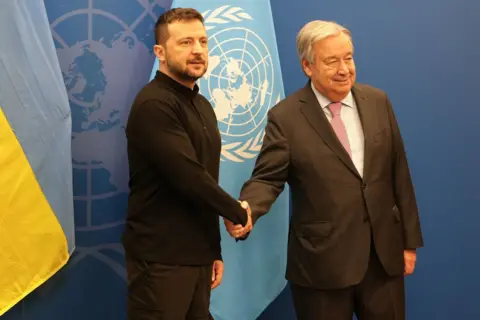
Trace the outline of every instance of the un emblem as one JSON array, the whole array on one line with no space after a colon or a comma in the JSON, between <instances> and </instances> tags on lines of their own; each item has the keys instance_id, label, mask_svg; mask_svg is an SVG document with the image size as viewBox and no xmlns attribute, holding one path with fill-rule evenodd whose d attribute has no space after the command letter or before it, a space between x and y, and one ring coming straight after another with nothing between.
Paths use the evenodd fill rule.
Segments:
<instances>
[{"instance_id":1,"label":"un emblem","mask_svg":"<svg viewBox=\"0 0 480 320\"><path fill-rule=\"evenodd\" d=\"M242 26L242 21L253 20L252 16L239 7L223 6L203 13L206 29L210 30L209 43L209 67L205 75L198 83L201 93L210 101L214 108L222 138L222 144L221 161L227 160L239 163L255 157L261 149L264 133L264 126L268 111L272 105L275 85L275 73L272 58L268 47L255 31ZM279 94L275 101L276 104L280 99Z\"/></svg>"},{"instance_id":2,"label":"un emblem","mask_svg":"<svg viewBox=\"0 0 480 320\"><path fill-rule=\"evenodd\" d=\"M125 319L125 308L105 308L106 305L121 306L126 295L126 279L124 251L120 241L120 236L123 230L128 196L128 170L124 127L130 106L137 92L147 81L153 65L152 47L154 43L153 28L159 14L171 5L171 0L127 1L79 1L47 0L46 4L53 37L72 112L72 151L75 216L75 234L76 246L75 253L63 273L62 285L49 295L48 307L53 309L51 318L66 319ZM83 301L90 308L77 308L79 301Z\"/></svg>"}]
</instances>

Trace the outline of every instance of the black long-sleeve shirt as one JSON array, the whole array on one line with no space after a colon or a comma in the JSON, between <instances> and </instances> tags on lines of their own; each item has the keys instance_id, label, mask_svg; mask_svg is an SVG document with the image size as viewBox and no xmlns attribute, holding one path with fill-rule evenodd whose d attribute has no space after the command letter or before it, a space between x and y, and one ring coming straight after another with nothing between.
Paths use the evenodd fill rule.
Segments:
<instances>
[{"instance_id":1,"label":"black long-sleeve shirt","mask_svg":"<svg viewBox=\"0 0 480 320\"><path fill-rule=\"evenodd\" d=\"M123 241L126 252L140 259L168 264L191 265L204 265L221 258L219 215L225 217L236 224L246 225L247 215L238 202L218 185L221 143L215 114L208 100L198 93L198 85L193 90L184 86L161 72L157 72L156 77L139 92L132 106L126 128L130 177L130 189L127 218Z\"/></svg>"}]
</instances>

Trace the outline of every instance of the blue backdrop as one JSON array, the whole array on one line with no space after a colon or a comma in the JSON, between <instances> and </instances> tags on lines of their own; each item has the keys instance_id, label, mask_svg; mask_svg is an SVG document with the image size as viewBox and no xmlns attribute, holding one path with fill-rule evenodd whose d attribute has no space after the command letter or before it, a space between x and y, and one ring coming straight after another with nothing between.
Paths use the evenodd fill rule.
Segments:
<instances>
[{"instance_id":1,"label":"blue backdrop","mask_svg":"<svg viewBox=\"0 0 480 320\"><path fill-rule=\"evenodd\" d=\"M480 172L477 167L480 162L480 111L478 101L480 43L478 33L480 29L480 2L476 0L393 0L295 1L273 0L272 6L286 95L291 94L305 82L295 51L295 35L305 22L316 19L334 20L352 29L356 50L357 80L377 86L387 91L391 99L404 137L418 199L426 248L419 250L417 270L407 281L407 319L424 320L478 319L478 291L480 279L477 274L480 269L480 219L478 205L480 198ZM294 319L289 293L286 289L280 298L266 311L261 319Z\"/></svg>"},{"instance_id":2,"label":"blue backdrop","mask_svg":"<svg viewBox=\"0 0 480 320\"><path fill-rule=\"evenodd\" d=\"M480 2L476 0L377 0L363 1L271 0L285 90L288 96L306 82L295 53L295 36L303 24L312 19L336 20L352 30L355 43L358 79L386 90L391 97L404 137L418 198L426 247L418 252L417 272L407 280L407 319L476 319L480 261L480 219L478 211L480 173L475 167L480 161L478 142L480 113L475 89L478 84L480 42L476 32L480 29ZM122 143L119 132L125 109L141 83L148 80L153 60L150 52L152 21L165 6L166 1L128 0L45 0L57 44L60 61L69 91L74 123L75 197L76 201L77 243L81 248L70 266L4 317L9 320L78 319L123 319L125 290L122 256L117 243L125 201L125 181L111 181L109 173L121 170L125 165L117 162ZM261 319L295 319L288 289L262 314ZM94 146L79 143L84 139L91 139L90 134L99 139ZM121 41L114 41L121 30L128 31ZM102 65L103 74L97 72Z\"/></svg>"}]
</instances>

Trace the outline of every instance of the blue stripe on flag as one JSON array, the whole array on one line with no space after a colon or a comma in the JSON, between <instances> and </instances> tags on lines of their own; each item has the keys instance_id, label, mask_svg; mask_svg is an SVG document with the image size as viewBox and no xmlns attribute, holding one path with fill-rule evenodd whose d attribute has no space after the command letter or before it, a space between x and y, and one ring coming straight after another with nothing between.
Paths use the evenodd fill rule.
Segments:
<instances>
[{"instance_id":1,"label":"blue stripe on flag","mask_svg":"<svg viewBox=\"0 0 480 320\"><path fill-rule=\"evenodd\" d=\"M71 153L71 120L68 98L56 54L43 0L31 0L27 1L0 1L0 43L4 44L0 52L0 104L26 155L45 196L56 215L66 235L70 254L74 247L74 228Z\"/></svg>"}]
</instances>

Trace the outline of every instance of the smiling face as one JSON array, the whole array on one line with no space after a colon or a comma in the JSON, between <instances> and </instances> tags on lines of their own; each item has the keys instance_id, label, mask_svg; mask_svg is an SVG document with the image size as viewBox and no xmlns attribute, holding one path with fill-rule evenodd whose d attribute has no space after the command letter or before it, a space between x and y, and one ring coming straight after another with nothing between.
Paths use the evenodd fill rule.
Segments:
<instances>
[{"instance_id":1,"label":"smiling face","mask_svg":"<svg viewBox=\"0 0 480 320\"><path fill-rule=\"evenodd\" d=\"M164 44L155 46L155 53L160 62L160 70L181 83L189 87L193 87L196 80L203 76L207 70L208 66L208 40L206 30L202 22L198 20L192 20L188 21L178 21L168 24L168 38Z\"/></svg>"},{"instance_id":2,"label":"smiling face","mask_svg":"<svg viewBox=\"0 0 480 320\"><path fill-rule=\"evenodd\" d=\"M351 39L347 34L341 32L337 34L315 42L312 47L313 53L313 59L312 63L304 59L302 63L305 72L319 92L330 100L334 102L340 101L348 95L355 82L356 75L355 66L353 58L353 45Z\"/></svg>"}]
</instances>

